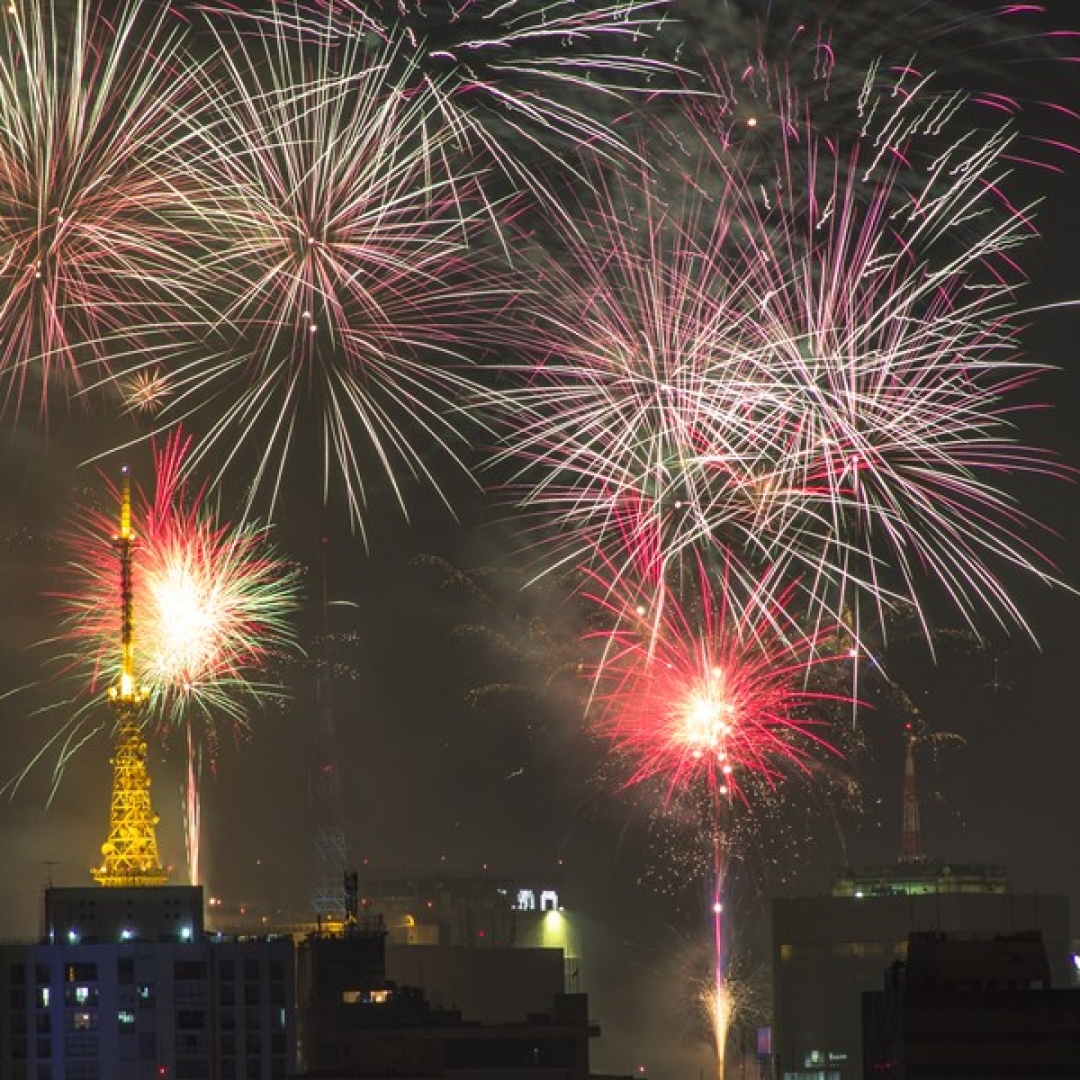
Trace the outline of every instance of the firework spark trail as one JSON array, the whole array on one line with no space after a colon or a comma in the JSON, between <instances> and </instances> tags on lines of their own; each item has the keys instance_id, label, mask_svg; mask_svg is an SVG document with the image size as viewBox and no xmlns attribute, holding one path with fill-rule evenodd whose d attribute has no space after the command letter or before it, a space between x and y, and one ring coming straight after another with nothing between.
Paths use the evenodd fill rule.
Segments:
<instances>
[{"instance_id":1,"label":"firework spark trail","mask_svg":"<svg viewBox=\"0 0 1080 1080\"><path fill-rule=\"evenodd\" d=\"M202 884L201 845L201 798L202 756L190 726L186 733L186 769L184 785L184 832L187 854L189 883L193 885Z\"/></svg>"},{"instance_id":2,"label":"firework spark trail","mask_svg":"<svg viewBox=\"0 0 1080 1080\"><path fill-rule=\"evenodd\" d=\"M221 474L250 464L252 497L268 490L272 507L291 455L308 442L321 443L323 496L340 487L354 522L361 527L372 478L384 479L404 512L407 484L418 479L440 491L434 459L458 466L474 381L461 350L471 328L478 328L484 303L500 292L490 281L478 286L485 255L477 230L491 213L467 171L448 172L441 167L449 135L428 130L429 97L405 95L391 73L393 46L370 51L357 42L315 51L276 25L259 25L259 33L215 26L218 61L188 147L187 167L201 191L193 229L206 249L191 285L205 301L207 314L163 365L170 395L158 400L157 430L181 420L200 436L188 465L213 464ZM153 373L162 368L160 351L149 360Z\"/></svg>"},{"instance_id":3,"label":"firework spark trail","mask_svg":"<svg viewBox=\"0 0 1080 1080\"><path fill-rule=\"evenodd\" d=\"M169 168L170 118L198 77L198 65L182 59L183 38L165 7L133 2L121 4L112 19L105 19L85 0L61 8L44 0L27 0L11 7L0 22L0 263L0 369L6 405L17 412L26 399L36 398L43 415L56 397L65 402L88 386L107 382L107 350L104 343L135 322L166 321L189 303L181 281L190 270L190 251L178 238L173 216L183 205L183 182Z\"/></svg>"},{"instance_id":4,"label":"firework spark trail","mask_svg":"<svg viewBox=\"0 0 1080 1080\"><path fill-rule=\"evenodd\" d=\"M747 185L745 160L722 150L685 173L685 187L667 199L645 177L640 191L610 185L561 254L542 264L547 280L532 308L536 361L511 369L518 385L508 391L513 419L500 463L515 462L522 506L553 527L555 560L574 563L595 546L630 570L652 561L659 578L689 550L718 546L749 580L760 566L773 566L777 581L800 575L827 619L865 595L879 611L901 601L921 608L928 593L944 595L972 625L986 612L1003 624L1026 627L1000 570L1019 571L1053 583L1053 569L1034 545L1039 528L1013 501L1002 480L1027 473L1062 476L1051 455L1018 443L1013 423L1023 389L1042 368L1018 356L1017 250L1035 234L1029 209L1012 205L1003 192L1009 136L962 131L948 144L941 136L958 114L954 101L931 93L924 109L914 102L925 82L912 86L895 113L866 118L864 135L848 149L807 127L789 144L771 187ZM912 166L914 142L932 131L936 150L926 172Z\"/></svg>"},{"instance_id":5,"label":"firework spark trail","mask_svg":"<svg viewBox=\"0 0 1080 1080\"><path fill-rule=\"evenodd\" d=\"M538 177L546 169L566 170L566 150L572 146L620 163L629 151L617 121L639 102L676 90L679 66L650 55L654 38L672 15L669 0L475 0L466 4L421 0L397 2L320 1L310 7L282 4L246 14L248 19L288 26L306 39L329 44L369 37L393 44L408 93L430 94L435 105L431 121L452 133L454 140L487 154L511 179L544 194L546 184Z\"/></svg>"}]
</instances>

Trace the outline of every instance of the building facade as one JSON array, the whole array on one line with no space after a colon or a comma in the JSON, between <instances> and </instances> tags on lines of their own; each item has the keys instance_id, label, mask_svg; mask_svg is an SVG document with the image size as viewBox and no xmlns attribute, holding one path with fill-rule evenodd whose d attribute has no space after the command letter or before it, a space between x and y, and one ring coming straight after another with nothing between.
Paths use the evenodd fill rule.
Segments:
<instances>
[{"instance_id":1,"label":"building facade","mask_svg":"<svg viewBox=\"0 0 1080 1080\"><path fill-rule=\"evenodd\" d=\"M3 944L0 954L0 1080L277 1080L291 1074L295 1059L294 947L290 938L225 939L201 933L201 888L48 889L45 904L46 931L40 941Z\"/></svg>"},{"instance_id":2,"label":"building facade","mask_svg":"<svg viewBox=\"0 0 1080 1080\"><path fill-rule=\"evenodd\" d=\"M1046 945L1051 980L1055 986L1066 986L1071 977L1071 940L1067 897L1012 893L1001 867L906 865L841 873L830 895L773 900L771 915L773 991L773 1052L777 1080L861 1080L863 1054L861 1012L863 993L880 990L886 968L907 958L909 935L920 932L981 933L1039 932Z\"/></svg>"}]
</instances>

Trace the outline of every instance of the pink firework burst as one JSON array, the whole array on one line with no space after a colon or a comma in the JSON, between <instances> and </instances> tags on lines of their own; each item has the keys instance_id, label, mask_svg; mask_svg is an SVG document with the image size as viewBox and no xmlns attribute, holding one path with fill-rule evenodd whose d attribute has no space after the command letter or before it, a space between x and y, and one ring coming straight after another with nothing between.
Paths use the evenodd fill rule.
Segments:
<instances>
[{"instance_id":1,"label":"pink firework burst","mask_svg":"<svg viewBox=\"0 0 1080 1080\"><path fill-rule=\"evenodd\" d=\"M64 403L83 390L108 382L111 343L133 325L152 319L164 325L185 304L181 279L190 269L191 252L173 216L184 206L184 184L169 162L176 126L170 122L197 78L197 66L181 63L183 36L167 5L120 3L109 18L85 0L60 5L43 0L27 0L10 6L0 23L0 274L0 376L6 405L14 410L34 399L43 413L55 395Z\"/></svg>"},{"instance_id":2,"label":"pink firework burst","mask_svg":"<svg viewBox=\"0 0 1080 1080\"><path fill-rule=\"evenodd\" d=\"M535 513L558 560L573 564L597 549L628 574L647 564L657 578L702 551L715 550L748 585L768 566L776 578L800 577L826 621L865 601L878 611L943 598L973 625L982 617L1026 627L1008 581L1016 571L1055 583L1054 568L1036 545L1043 533L1010 492L1011 478L1033 473L1062 477L1053 456L1019 440L1015 421L1042 366L1019 353L1019 250L1035 236L1032 213L1007 198L1010 133L955 129L959 103L930 91L925 80L901 74L891 101L861 100L864 130L849 147L806 126L792 128L766 183L754 154L729 152L723 138L703 160L680 158L658 179L645 175L638 186L610 184L597 205L585 206L561 253L546 258L519 310L531 310L533 358L514 367L503 462L514 463L522 508Z\"/></svg>"},{"instance_id":3,"label":"pink firework burst","mask_svg":"<svg viewBox=\"0 0 1080 1080\"><path fill-rule=\"evenodd\" d=\"M480 152L514 180L535 188L543 173L567 168L566 151L572 147L619 162L628 152L619 124L636 105L676 89L679 66L657 57L657 39L673 15L669 0L446 0L317 0L304 3L280 2L244 12L246 20L284 28L324 49L365 37L394 46L390 57L408 96L422 95L432 101L431 128L450 132L456 142Z\"/></svg>"},{"instance_id":4,"label":"pink firework burst","mask_svg":"<svg viewBox=\"0 0 1080 1080\"><path fill-rule=\"evenodd\" d=\"M290 458L306 451L321 459L323 495L340 494L355 523L362 526L370 486L384 485L404 511L407 489L415 480L441 490L434 461L460 466L476 380L464 344L481 324L479 312L497 289L470 276L486 260L479 230L495 211L480 196L471 167L448 168L453 133L428 128L433 103L427 94L408 95L394 77L393 46L366 46L362 38L319 49L299 39L275 16L266 22L213 24L216 64L188 121L188 176L200 191L190 222L203 254L189 282L204 306L168 362L148 361L171 389L155 415L158 429L180 421L198 436L189 462L241 473L246 488L274 504Z\"/></svg>"}]
</instances>

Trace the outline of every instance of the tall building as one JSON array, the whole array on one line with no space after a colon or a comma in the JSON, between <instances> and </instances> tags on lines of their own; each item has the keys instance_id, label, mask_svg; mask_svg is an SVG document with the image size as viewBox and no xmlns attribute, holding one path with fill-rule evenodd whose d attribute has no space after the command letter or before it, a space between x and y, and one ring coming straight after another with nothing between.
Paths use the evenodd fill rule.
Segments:
<instances>
[{"instance_id":1,"label":"tall building","mask_svg":"<svg viewBox=\"0 0 1080 1080\"><path fill-rule=\"evenodd\" d=\"M1063 987L1070 980L1071 942L1068 897L1012 893L1003 868L991 866L944 866L926 862L850 870L838 876L830 895L772 900L773 1044L778 1080L862 1080L862 994L880 989L886 967L907 957L910 935L930 931L958 934L1008 934L1038 932L1046 944L1052 984Z\"/></svg>"},{"instance_id":2,"label":"tall building","mask_svg":"<svg viewBox=\"0 0 1080 1080\"><path fill-rule=\"evenodd\" d=\"M137 543L131 520L130 482L126 470L122 479L120 525L112 543L119 560L120 659L117 678L107 693L116 724L108 834L93 876L98 885L47 888L39 940L0 945L0 1080L275 1080L291 1073L295 1062L294 951L289 937L230 940L204 933L202 888L170 885L159 856L147 761L147 697L136 678L132 561Z\"/></svg>"}]
</instances>

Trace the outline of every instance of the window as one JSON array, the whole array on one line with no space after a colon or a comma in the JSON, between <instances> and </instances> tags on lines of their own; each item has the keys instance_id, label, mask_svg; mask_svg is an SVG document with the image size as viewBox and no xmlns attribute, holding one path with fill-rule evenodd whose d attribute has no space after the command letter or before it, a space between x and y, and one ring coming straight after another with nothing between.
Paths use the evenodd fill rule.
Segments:
<instances>
[{"instance_id":1,"label":"window","mask_svg":"<svg viewBox=\"0 0 1080 1080\"><path fill-rule=\"evenodd\" d=\"M96 1013L84 1010L79 1010L74 1013L72 1019L72 1025L76 1031L88 1031L96 1029L97 1025Z\"/></svg>"},{"instance_id":2,"label":"window","mask_svg":"<svg viewBox=\"0 0 1080 1080\"><path fill-rule=\"evenodd\" d=\"M118 1013L118 1024L122 1026L133 1025L136 1021L135 1013L129 1010L120 1010Z\"/></svg>"},{"instance_id":3,"label":"window","mask_svg":"<svg viewBox=\"0 0 1080 1080\"><path fill-rule=\"evenodd\" d=\"M174 977L177 981L192 980L205 980L207 976L206 964L204 960L177 960L174 965Z\"/></svg>"},{"instance_id":4,"label":"window","mask_svg":"<svg viewBox=\"0 0 1080 1080\"><path fill-rule=\"evenodd\" d=\"M96 987L69 984L65 989L65 1004L83 1006L94 1005L98 1004L98 991Z\"/></svg>"},{"instance_id":5,"label":"window","mask_svg":"<svg viewBox=\"0 0 1080 1080\"><path fill-rule=\"evenodd\" d=\"M178 1030L190 1031L203 1029L206 1026L205 1021L205 1014L204 1010L198 1009L182 1009L177 1011L176 1018L176 1026Z\"/></svg>"},{"instance_id":6,"label":"window","mask_svg":"<svg viewBox=\"0 0 1080 1080\"><path fill-rule=\"evenodd\" d=\"M65 980L70 983L80 983L95 982L97 979L97 967L96 963L74 963L67 966L65 970Z\"/></svg>"}]
</instances>

